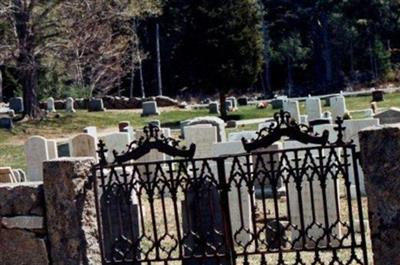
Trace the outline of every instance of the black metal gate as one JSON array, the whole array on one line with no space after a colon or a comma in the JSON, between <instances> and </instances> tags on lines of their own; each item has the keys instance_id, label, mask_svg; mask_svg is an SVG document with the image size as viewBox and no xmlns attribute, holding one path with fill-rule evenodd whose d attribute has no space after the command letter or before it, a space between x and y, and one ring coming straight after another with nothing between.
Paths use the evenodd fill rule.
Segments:
<instances>
[{"instance_id":1,"label":"black metal gate","mask_svg":"<svg viewBox=\"0 0 400 265\"><path fill-rule=\"evenodd\" d=\"M144 129L145 136L132 143L125 153L119 154L114 151L114 163L107 163L105 143L100 142L98 151L100 163L93 168L103 264L137 264L141 263L188 264L369 264L363 214L364 207L361 195L355 144L344 142L342 120L337 119L338 140L332 144L328 142L328 131L316 136L308 126L295 124L288 113L282 111L274 116L275 124L258 132L258 138L248 142L243 140L242 144L246 152L242 154L200 159L194 159L195 146L191 145L189 149L180 146L180 142L160 134L159 128L151 126ZM308 145L297 148L272 150L273 144L284 137ZM150 162L131 162L155 151L171 156L176 159ZM356 199L351 199L351 186L355 187Z\"/></svg>"}]
</instances>

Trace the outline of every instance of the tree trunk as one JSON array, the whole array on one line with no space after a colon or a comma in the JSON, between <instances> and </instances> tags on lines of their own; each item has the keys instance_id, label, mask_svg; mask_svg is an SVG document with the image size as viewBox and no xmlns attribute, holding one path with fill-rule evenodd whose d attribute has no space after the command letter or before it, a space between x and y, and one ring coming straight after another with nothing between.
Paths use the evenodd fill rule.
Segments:
<instances>
[{"instance_id":1,"label":"tree trunk","mask_svg":"<svg viewBox=\"0 0 400 265\"><path fill-rule=\"evenodd\" d=\"M139 57L139 75L141 91L141 97L144 98L145 98L146 94L145 96L144 78L143 73L142 61L140 57L140 54Z\"/></svg>"},{"instance_id":2,"label":"tree trunk","mask_svg":"<svg viewBox=\"0 0 400 265\"><path fill-rule=\"evenodd\" d=\"M369 48L369 53L370 65L370 69L373 79L376 79L374 65L374 58L372 42L371 38L370 37L368 42Z\"/></svg>"},{"instance_id":3,"label":"tree trunk","mask_svg":"<svg viewBox=\"0 0 400 265\"><path fill-rule=\"evenodd\" d=\"M355 77L354 60L354 53L353 40L351 40L350 43L350 73L351 81L353 82L355 81Z\"/></svg>"},{"instance_id":4,"label":"tree trunk","mask_svg":"<svg viewBox=\"0 0 400 265\"><path fill-rule=\"evenodd\" d=\"M3 102L3 89L2 82L3 84L2 80L3 82L2 76L2 72L0 68L0 103Z\"/></svg>"},{"instance_id":5,"label":"tree trunk","mask_svg":"<svg viewBox=\"0 0 400 265\"><path fill-rule=\"evenodd\" d=\"M291 60L288 56L287 61L287 84L288 96L291 97L292 97L293 83L292 65Z\"/></svg>"},{"instance_id":6,"label":"tree trunk","mask_svg":"<svg viewBox=\"0 0 400 265\"><path fill-rule=\"evenodd\" d=\"M33 31L30 24L31 11L21 0L15 0L14 3L15 6L13 15L15 22L15 30L17 38L19 53L17 61L17 69L19 73L19 81L23 88L24 108L25 114L34 119L39 118L41 113L38 103L38 64L34 54L35 40Z\"/></svg>"},{"instance_id":7,"label":"tree trunk","mask_svg":"<svg viewBox=\"0 0 400 265\"><path fill-rule=\"evenodd\" d=\"M321 17L321 25L323 44L324 42L323 49L323 55L325 66L325 74L326 86L330 86L333 80L333 74L332 59L331 44L329 36L329 31L328 18L326 12L322 12Z\"/></svg>"},{"instance_id":8,"label":"tree trunk","mask_svg":"<svg viewBox=\"0 0 400 265\"><path fill-rule=\"evenodd\" d=\"M221 118L225 121L227 118L227 111L225 103L226 99L226 94L224 92L220 92L219 94L220 104L220 108Z\"/></svg>"},{"instance_id":9,"label":"tree trunk","mask_svg":"<svg viewBox=\"0 0 400 265\"><path fill-rule=\"evenodd\" d=\"M262 83L263 83L264 94L267 98L272 95L271 77L270 72L270 61L269 54L270 40L268 28L266 24L264 19L264 15L263 14L262 25L264 44L264 71ZM262 2L263 1L260 1L260 5L262 10L264 10L264 6Z\"/></svg>"}]
</instances>

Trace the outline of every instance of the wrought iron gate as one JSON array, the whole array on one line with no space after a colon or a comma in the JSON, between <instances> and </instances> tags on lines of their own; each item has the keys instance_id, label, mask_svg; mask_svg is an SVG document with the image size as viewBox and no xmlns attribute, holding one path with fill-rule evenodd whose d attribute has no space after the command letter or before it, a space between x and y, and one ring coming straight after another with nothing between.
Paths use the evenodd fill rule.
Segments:
<instances>
[{"instance_id":1,"label":"wrought iron gate","mask_svg":"<svg viewBox=\"0 0 400 265\"><path fill-rule=\"evenodd\" d=\"M113 151L113 163L107 162L105 143L99 142L99 164L93 168L103 264L137 264L141 263L188 264L368 264L366 233L363 220L363 209L355 145L344 142L342 120L337 119L338 140L332 144L328 142L329 133L325 131L322 135L315 135L307 126L295 124L288 113L282 111L274 116L275 124L258 132L258 138L241 143L246 151L242 154L208 158L194 159L195 146L191 145L189 149L180 146L180 142L161 135L159 128L152 126L144 128L145 136L131 143L126 152L121 154ZM150 162L137 162L141 158L156 151L174 157L174 159ZM309 145L286 149L274 149L274 143L283 138ZM356 198L351 200L351 187L355 187Z\"/></svg>"}]
</instances>

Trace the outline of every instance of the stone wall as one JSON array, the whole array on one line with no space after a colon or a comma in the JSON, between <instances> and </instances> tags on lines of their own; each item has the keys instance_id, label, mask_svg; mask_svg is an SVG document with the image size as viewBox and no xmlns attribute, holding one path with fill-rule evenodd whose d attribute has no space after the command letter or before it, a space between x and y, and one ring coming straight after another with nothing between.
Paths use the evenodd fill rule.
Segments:
<instances>
[{"instance_id":1,"label":"stone wall","mask_svg":"<svg viewBox=\"0 0 400 265\"><path fill-rule=\"evenodd\" d=\"M43 167L44 178L43 182L30 182L10 184L0 184L0 265L92 265L101 264L100 247L98 241L97 219L93 187L89 180L91 167L95 161L91 158L70 158L45 161Z\"/></svg>"},{"instance_id":2,"label":"stone wall","mask_svg":"<svg viewBox=\"0 0 400 265\"><path fill-rule=\"evenodd\" d=\"M366 188L368 196L368 211L373 254L373 264L378 265L400 264L400 257L399 253L400 247L400 177L400 124L394 124L389 126L373 127L368 128L360 132L361 156L361 163L364 171Z\"/></svg>"},{"instance_id":3,"label":"stone wall","mask_svg":"<svg viewBox=\"0 0 400 265\"><path fill-rule=\"evenodd\" d=\"M160 107L165 107L178 106L179 102L171 98L165 96L161 96L153 97L145 99L137 98L120 97L114 96L106 96L101 99L103 99L104 107L107 109L140 109L142 106L142 102L148 100L153 100L157 101L157 105ZM78 98L74 102L74 109L88 109L88 99ZM55 100L54 102L55 108L60 110L65 109L66 105L66 100ZM47 109L47 103L48 102L44 101L39 104L42 109Z\"/></svg>"},{"instance_id":4,"label":"stone wall","mask_svg":"<svg viewBox=\"0 0 400 265\"><path fill-rule=\"evenodd\" d=\"M28 183L5 184L0 184L0 265L42 265L49 264L49 256L47 230L44 222L45 218L44 195L42 182L26 182Z\"/></svg>"}]
</instances>

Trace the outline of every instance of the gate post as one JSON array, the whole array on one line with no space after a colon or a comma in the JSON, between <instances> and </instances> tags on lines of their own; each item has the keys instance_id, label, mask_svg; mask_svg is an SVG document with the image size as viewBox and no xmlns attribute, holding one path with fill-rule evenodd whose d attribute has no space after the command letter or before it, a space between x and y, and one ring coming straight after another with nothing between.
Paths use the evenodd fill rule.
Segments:
<instances>
[{"instance_id":1,"label":"gate post","mask_svg":"<svg viewBox=\"0 0 400 265\"><path fill-rule=\"evenodd\" d=\"M91 158L65 158L43 162L44 173L44 193L45 197L47 225L50 244L50 250L51 264L56 265L88 265L101 264L100 248L98 242L98 231L95 204L95 198L93 185L89 185L92 165L95 161Z\"/></svg>"},{"instance_id":2,"label":"gate post","mask_svg":"<svg viewBox=\"0 0 400 265\"><path fill-rule=\"evenodd\" d=\"M361 163L364 171L367 195L368 197L369 221L374 259L374 265L400 264L400 257L399 253L400 245L400 179L400 124L381 127L371 127L359 132L361 148Z\"/></svg>"},{"instance_id":3,"label":"gate post","mask_svg":"<svg viewBox=\"0 0 400 265\"><path fill-rule=\"evenodd\" d=\"M222 156L217 159L218 180L220 187L220 191L221 207L223 215L224 228L226 252L227 257L227 261L226 265L232 265L236 264L235 259L236 259L234 249L233 235L231 221L230 213L229 196L229 185L226 179L225 160Z\"/></svg>"}]
</instances>

